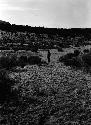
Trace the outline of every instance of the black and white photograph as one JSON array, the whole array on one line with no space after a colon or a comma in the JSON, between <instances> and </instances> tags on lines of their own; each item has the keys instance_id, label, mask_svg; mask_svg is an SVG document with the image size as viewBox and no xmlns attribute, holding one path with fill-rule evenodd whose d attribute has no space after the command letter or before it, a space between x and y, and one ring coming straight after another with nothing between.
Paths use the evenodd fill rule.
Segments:
<instances>
[{"instance_id":1,"label":"black and white photograph","mask_svg":"<svg viewBox=\"0 0 91 125\"><path fill-rule=\"evenodd\" d=\"M91 83L91 0L0 0L0 125L91 125L91 87L90 89Z\"/></svg>"}]
</instances>

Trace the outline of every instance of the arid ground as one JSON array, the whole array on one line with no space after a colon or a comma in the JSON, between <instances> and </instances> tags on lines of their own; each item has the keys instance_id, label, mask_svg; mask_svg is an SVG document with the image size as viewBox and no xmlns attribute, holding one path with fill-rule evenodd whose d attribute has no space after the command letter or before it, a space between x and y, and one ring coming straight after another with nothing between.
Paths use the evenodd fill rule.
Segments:
<instances>
[{"instance_id":1,"label":"arid ground","mask_svg":"<svg viewBox=\"0 0 91 125\"><path fill-rule=\"evenodd\" d=\"M14 71L9 73L10 78L15 80L16 82L13 89L15 89L20 92L19 93L19 104L16 105L16 104L12 102L7 105L6 103L1 109L0 122L0 124L5 125L15 125L13 124L20 125L41 125L39 124L46 125L70 125L68 124L75 125L90 125L91 123L91 97L90 93L91 80L91 76L90 74L86 74L79 70L76 71L69 66L68 67L58 61L59 56L65 54L64 52L59 52L51 50L51 61L47 66L28 65L23 68L17 69ZM43 51L41 51L44 60L47 60L46 56L47 52ZM71 51L73 50L69 50L67 51Z\"/></svg>"}]
</instances>

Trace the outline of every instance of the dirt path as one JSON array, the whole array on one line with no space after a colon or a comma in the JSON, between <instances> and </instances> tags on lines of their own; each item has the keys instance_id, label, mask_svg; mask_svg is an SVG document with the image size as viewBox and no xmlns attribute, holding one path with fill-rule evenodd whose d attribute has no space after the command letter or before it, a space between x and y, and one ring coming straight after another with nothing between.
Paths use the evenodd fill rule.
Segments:
<instances>
[{"instance_id":1,"label":"dirt path","mask_svg":"<svg viewBox=\"0 0 91 125\"><path fill-rule=\"evenodd\" d=\"M55 49L51 49L50 52L51 52L50 63L55 62L57 62L60 56L64 55L66 53L64 52L59 52ZM42 55L42 59L46 61L47 62L48 62L47 57L47 51L42 51L44 50L41 51L40 49L39 54Z\"/></svg>"}]
</instances>

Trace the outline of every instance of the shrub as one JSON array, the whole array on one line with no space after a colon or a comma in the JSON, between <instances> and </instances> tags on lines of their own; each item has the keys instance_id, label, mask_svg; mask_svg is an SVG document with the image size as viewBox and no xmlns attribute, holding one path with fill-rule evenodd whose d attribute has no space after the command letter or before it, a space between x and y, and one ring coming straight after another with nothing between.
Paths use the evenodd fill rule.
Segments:
<instances>
[{"instance_id":1,"label":"shrub","mask_svg":"<svg viewBox=\"0 0 91 125\"><path fill-rule=\"evenodd\" d=\"M69 60L67 59L72 59L74 57L74 53L69 53L59 58L59 61L62 62Z\"/></svg>"},{"instance_id":2,"label":"shrub","mask_svg":"<svg viewBox=\"0 0 91 125\"><path fill-rule=\"evenodd\" d=\"M75 56L74 58L72 58L71 62L71 66L76 67L81 67L81 63L79 61Z\"/></svg>"},{"instance_id":3,"label":"shrub","mask_svg":"<svg viewBox=\"0 0 91 125\"><path fill-rule=\"evenodd\" d=\"M69 53L59 58L59 61L62 62L67 66L77 67L81 67L81 63L79 59L77 57L78 54L77 53L73 54L74 53Z\"/></svg>"},{"instance_id":4,"label":"shrub","mask_svg":"<svg viewBox=\"0 0 91 125\"><path fill-rule=\"evenodd\" d=\"M9 69L10 60L9 57L3 56L1 57L0 58L0 66L1 68L5 68Z\"/></svg>"},{"instance_id":5,"label":"shrub","mask_svg":"<svg viewBox=\"0 0 91 125\"><path fill-rule=\"evenodd\" d=\"M38 56L32 56L28 57L28 62L30 65L37 64L41 64L41 58Z\"/></svg>"},{"instance_id":6,"label":"shrub","mask_svg":"<svg viewBox=\"0 0 91 125\"><path fill-rule=\"evenodd\" d=\"M10 101L11 97L13 100L15 96L14 91L10 91L13 90L11 88L13 84L14 86L14 82L12 79L11 81L6 70L0 70L0 102L2 105L5 101L6 102Z\"/></svg>"},{"instance_id":7,"label":"shrub","mask_svg":"<svg viewBox=\"0 0 91 125\"><path fill-rule=\"evenodd\" d=\"M9 67L12 68L17 66L18 65L17 61L17 57L14 55L10 57L9 60Z\"/></svg>"},{"instance_id":8,"label":"shrub","mask_svg":"<svg viewBox=\"0 0 91 125\"><path fill-rule=\"evenodd\" d=\"M10 69L18 65L17 61L17 57L15 56L3 56L1 57L0 58L0 67L3 68Z\"/></svg>"},{"instance_id":9,"label":"shrub","mask_svg":"<svg viewBox=\"0 0 91 125\"><path fill-rule=\"evenodd\" d=\"M89 53L89 49L84 49L83 52L85 53Z\"/></svg>"},{"instance_id":10,"label":"shrub","mask_svg":"<svg viewBox=\"0 0 91 125\"><path fill-rule=\"evenodd\" d=\"M18 65L22 67L23 68L28 62L27 56L20 56L19 60L18 61Z\"/></svg>"},{"instance_id":11,"label":"shrub","mask_svg":"<svg viewBox=\"0 0 91 125\"><path fill-rule=\"evenodd\" d=\"M82 57L84 63L90 66L91 66L91 54L84 54Z\"/></svg>"}]
</instances>

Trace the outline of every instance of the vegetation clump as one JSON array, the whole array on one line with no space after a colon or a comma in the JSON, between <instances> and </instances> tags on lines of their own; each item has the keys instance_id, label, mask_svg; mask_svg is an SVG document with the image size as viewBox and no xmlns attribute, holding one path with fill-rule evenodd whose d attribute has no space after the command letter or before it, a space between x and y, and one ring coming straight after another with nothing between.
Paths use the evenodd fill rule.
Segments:
<instances>
[{"instance_id":1,"label":"vegetation clump","mask_svg":"<svg viewBox=\"0 0 91 125\"><path fill-rule=\"evenodd\" d=\"M31 65L36 65L34 64L40 65L41 63L41 58L38 56L32 56L28 57L28 63Z\"/></svg>"},{"instance_id":2,"label":"vegetation clump","mask_svg":"<svg viewBox=\"0 0 91 125\"><path fill-rule=\"evenodd\" d=\"M22 67L23 68L26 64L27 66L28 61L27 56L23 56L23 55L19 57L18 61L18 65Z\"/></svg>"},{"instance_id":3,"label":"vegetation clump","mask_svg":"<svg viewBox=\"0 0 91 125\"><path fill-rule=\"evenodd\" d=\"M15 102L16 99L18 99L18 93L15 92L15 90L14 92L12 88L15 83L15 81L10 79L8 75L8 71L4 69L1 69L0 72L0 104L4 104L5 102L9 102L12 98Z\"/></svg>"},{"instance_id":4,"label":"vegetation clump","mask_svg":"<svg viewBox=\"0 0 91 125\"><path fill-rule=\"evenodd\" d=\"M83 52L85 53L89 53L89 49L84 49Z\"/></svg>"},{"instance_id":5,"label":"vegetation clump","mask_svg":"<svg viewBox=\"0 0 91 125\"><path fill-rule=\"evenodd\" d=\"M80 53L80 51L78 50L74 50L74 53L68 53L65 55L59 58L59 61L62 62L67 66L77 67L81 67L81 63L78 57Z\"/></svg>"},{"instance_id":6,"label":"vegetation clump","mask_svg":"<svg viewBox=\"0 0 91 125\"><path fill-rule=\"evenodd\" d=\"M63 51L62 47L58 47L58 52L63 52Z\"/></svg>"},{"instance_id":7,"label":"vegetation clump","mask_svg":"<svg viewBox=\"0 0 91 125\"><path fill-rule=\"evenodd\" d=\"M0 68L5 68L9 70L10 69L17 66L18 65L17 61L17 57L13 56L1 56L0 59Z\"/></svg>"}]
</instances>

